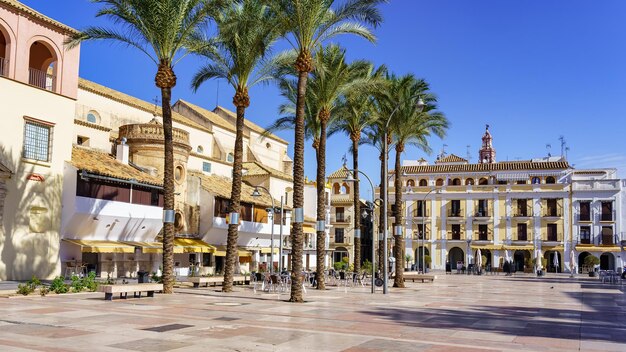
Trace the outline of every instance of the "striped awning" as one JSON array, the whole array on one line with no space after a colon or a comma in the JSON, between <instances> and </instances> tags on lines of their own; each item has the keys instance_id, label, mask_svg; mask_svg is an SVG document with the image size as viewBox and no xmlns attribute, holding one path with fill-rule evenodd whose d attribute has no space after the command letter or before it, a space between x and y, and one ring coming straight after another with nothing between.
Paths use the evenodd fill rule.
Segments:
<instances>
[{"instance_id":1,"label":"striped awning","mask_svg":"<svg viewBox=\"0 0 626 352\"><path fill-rule=\"evenodd\" d=\"M472 244L471 247L472 249L491 250L500 250L504 247L501 245L476 245Z\"/></svg>"},{"instance_id":2,"label":"striped awning","mask_svg":"<svg viewBox=\"0 0 626 352\"><path fill-rule=\"evenodd\" d=\"M498 180L514 181L529 180L530 176L528 173L499 173L501 174L496 174L497 181Z\"/></svg>"},{"instance_id":3,"label":"striped awning","mask_svg":"<svg viewBox=\"0 0 626 352\"><path fill-rule=\"evenodd\" d=\"M535 249L533 245L521 245L517 246L513 245L504 245L502 248L506 250L533 250Z\"/></svg>"},{"instance_id":4,"label":"striped awning","mask_svg":"<svg viewBox=\"0 0 626 352\"><path fill-rule=\"evenodd\" d=\"M555 177L563 175L565 173L562 171L539 171L535 172L530 172L529 174L531 177L536 176L542 177L551 176L555 176Z\"/></svg>"},{"instance_id":5,"label":"striped awning","mask_svg":"<svg viewBox=\"0 0 626 352\"><path fill-rule=\"evenodd\" d=\"M135 253L135 246L129 245L122 242L117 241L99 240L90 240L68 239L64 239L62 240L80 247L82 253Z\"/></svg>"}]
</instances>

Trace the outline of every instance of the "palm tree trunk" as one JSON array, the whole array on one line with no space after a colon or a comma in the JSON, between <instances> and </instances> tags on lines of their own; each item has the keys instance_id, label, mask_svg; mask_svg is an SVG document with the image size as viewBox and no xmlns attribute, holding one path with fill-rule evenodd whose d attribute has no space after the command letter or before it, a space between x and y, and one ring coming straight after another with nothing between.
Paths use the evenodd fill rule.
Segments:
<instances>
[{"instance_id":1,"label":"palm tree trunk","mask_svg":"<svg viewBox=\"0 0 626 352\"><path fill-rule=\"evenodd\" d=\"M171 87L161 87L164 137L164 210L173 210L175 205L174 186L174 181L173 174L174 168L173 141L171 105ZM174 223L164 223L163 228L163 272L162 279L164 287L162 292L168 294L173 293L173 288L175 280L173 267L174 259L173 244L175 235L174 228Z\"/></svg>"},{"instance_id":2,"label":"palm tree trunk","mask_svg":"<svg viewBox=\"0 0 626 352\"><path fill-rule=\"evenodd\" d=\"M380 190L380 198L386 201L388 198L386 195L382 194L383 190L383 186L385 181L385 166L383 161L384 157L384 151L382 151L380 155L380 163L381 167L380 172L380 179L381 181L379 190ZM382 273L384 269L384 239L379 238L378 252L378 270ZM386 215L383 211L382 207L380 207L379 222L379 226L378 233L379 235L383 233L385 229L384 226L384 218Z\"/></svg>"},{"instance_id":3,"label":"palm tree trunk","mask_svg":"<svg viewBox=\"0 0 626 352\"><path fill-rule=\"evenodd\" d=\"M326 140L326 129L327 119L321 115L326 112L319 112L320 124L320 137L316 155L317 157L317 177L316 181L317 199L317 221L324 221L326 213L325 202L325 185L326 181L325 174L325 162ZM325 290L325 280L324 276L325 264L325 231L317 231L317 245L316 249L317 259L316 274L317 288L320 290Z\"/></svg>"},{"instance_id":4,"label":"palm tree trunk","mask_svg":"<svg viewBox=\"0 0 626 352\"><path fill-rule=\"evenodd\" d=\"M305 135L304 131L305 97L308 71L299 71L298 78L298 89L296 107L295 132L294 149L294 167L293 171L294 187L294 194L293 205L294 209L303 208L304 178L304 143ZM292 269L291 273L292 279L290 302L303 303L302 280L303 230L302 232L302 222L293 222L291 232L292 254Z\"/></svg>"},{"instance_id":5,"label":"palm tree trunk","mask_svg":"<svg viewBox=\"0 0 626 352\"><path fill-rule=\"evenodd\" d=\"M245 115L245 105L237 104L236 135L234 153L234 160L232 176L231 200L229 208L229 213L240 212L240 205L242 181L243 138L244 123ZM224 280L222 288L222 292L232 292L233 286L233 279L237 257L238 228L239 224L231 221L228 226L227 244L224 275ZM244 95L238 92L233 100L236 100L238 94ZM247 98L247 91L245 94Z\"/></svg>"},{"instance_id":6,"label":"palm tree trunk","mask_svg":"<svg viewBox=\"0 0 626 352\"><path fill-rule=\"evenodd\" d=\"M354 230L361 230L361 224L360 217L361 219L360 208L360 188L358 166L358 142L359 138L354 137L356 138L352 138L353 160L353 172L355 180L354 185ZM354 237L354 272L359 273L361 268L361 237ZM361 236L363 235L361 232Z\"/></svg>"},{"instance_id":7,"label":"palm tree trunk","mask_svg":"<svg viewBox=\"0 0 626 352\"><path fill-rule=\"evenodd\" d=\"M402 144L398 143L396 146L395 171L395 182L394 186L395 192L395 226L403 226L402 192L401 175L401 156L403 148ZM405 288L403 275L404 269L404 237L401 235L396 235L394 230L395 246L394 250L395 254L395 270L394 287Z\"/></svg>"}]
</instances>

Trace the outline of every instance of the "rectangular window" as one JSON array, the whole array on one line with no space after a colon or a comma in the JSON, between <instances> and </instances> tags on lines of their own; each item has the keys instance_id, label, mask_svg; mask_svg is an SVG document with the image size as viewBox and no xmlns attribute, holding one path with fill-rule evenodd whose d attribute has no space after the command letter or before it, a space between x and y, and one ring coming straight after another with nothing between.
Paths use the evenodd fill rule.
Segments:
<instances>
[{"instance_id":1,"label":"rectangular window","mask_svg":"<svg viewBox=\"0 0 626 352\"><path fill-rule=\"evenodd\" d=\"M215 199L214 216L217 217L226 218L228 214L228 208L230 201L226 199L216 197Z\"/></svg>"},{"instance_id":2,"label":"rectangular window","mask_svg":"<svg viewBox=\"0 0 626 352\"><path fill-rule=\"evenodd\" d=\"M451 200L451 204L450 215L452 217L460 217L461 215L461 213L460 200Z\"/></svg>"},{"instance_id":3,"label":"rectangular window","mask_svg":"<svg viewBox=\"0 0 626 352\"><path fill-rule=\"evenodd\" d=\"M584 202L580 202L579 205L579 221L589 221L591 220L590 211L590 204L589 200Z\"/></svg>"},{"instance_id":4,"label":"rectangular window","mask_svg":"<svg viewBox=\"0 0 626 352\"><path fill-rule=\"evenodd\" d=\"M547 224L547 241L558 241L557 226L557 224Z\"/></svg>"},{"instance_id":5,"label":"rectangular window","mask_svg":"<svg viewBox=\"0 0 626 352\"><path fill-rule=\"evenodd\" d=\"M517 202L517 211L516 216L519 216L524 217L528 216L528 210L527 199L518 199Z\"/></svg>"},{"instance_id":6,"label":"rectangular window","mask_svg":"<svg viewBox=\"0 0 626 352\"><path fill-rule=\"evenodd\" d=\"M335 243L344 243L344 229L342 228L335 228Z\"/></svg>"},{"instance_id":7,"label":"rectangular window","mask_svg":"<svg viewBox=\"0 0 626 352\"><path fill-rule=\"evenodd\" d=\"M336 207L336 222L344 222L345 220L345 218L344 207Z\"/></svg>"},{"instance_id":8,"label":"rectangular window","mask_svg":"<svg viewBox=\"0 0 626 352\"><path fill-rule=\"evenodd\" d=\"M518 223L517 226L517 240L520 241L527 241L527 224L525 223Z\"/></svg>"},{"instance_id":9,"label":"rectangular window","mask_svg":"<svg viewBox=\"0 0 626 352\"><path fill-rule=\"evenodd\" d=\"M613 221L613 212L612 207L613 209L613 203L609 201L610 202L605 202L600 203L602 204L601 211L601 221Z\"/></svg>"},{"instance_id":10,"label":"rectangular window","mask_svg":"<svg viewBox=\"0 0 626 352\"><path fill-rule=\"evenodd\" d=\"M212 254L210 253L203 253L203 258L202 256L203 261L202 265L204 266L202 267L208 267L212 266Z\"/></svg>"},{"instance_id":11,"label":"rectangular window","mask_svg":"<svg viewBox=\"0 0 626 352\"><path fill-rule=\"evenodd\" d=\"M203 162L202 166L203 172L209 172L210 174L211 170L211 163L207 162Z\"/></svg>"},{"instance_id":12,"label":"rectangular window","mask_svg":"<svg viewBox=\"0 0 626 352\"><path fill-rule=\"evenodd\" d=\"M602 236L602 244L605 245L612 245L616 244L614 241L613 230L612 226L602 226L601 232Z\"/></svg>"},{"instance_id":13,"label":"rectangular window","mask_svg":"<svg viewBox=\"0 0 626 352\"><path fill-rule=\"evenodd\" d=\"M484 217L488 216L488 200L482 199L484 200L478 200L478 205L476 215L478 217Z\"/></svg>"},{"instance_id":14,"label":"rectangular window","mask_svg":"<svg viewBox=\"0 0 626 352\"><path fill-rule=\"evenodd\" d=\"M590 244L590 235L591 233L590 226L581 226L580 229L580 243L583 244Z\"/></svg>"},{"instance_id":15,"label":"rectangular window","mask_svg":"<svg viewBox=\"0 0 626 352\"><path fill-rule=\"evenodd\" d=\"M49 162L51 158L52 129L52 125L47 124L37 121L25 119L23 157L27 159Z\"/></svg>"},{"instance_id":16,"label":"rectangular window","mask_svg":"<svg viewBox=\"0 0 626 352\"><path fill-rule=\"evenodd\" d=\"M478 231L479 233L479 240L484 241L485 241L489 240L489 236L488 225L484 224L480 224L479 227Z\"/></svg>"},{"instance_id":17,"label":"rectangular window","mask_svg":"<svg viewBox=\"0 0 626 352\"><path fill-rule=\"evenodd\" d=\"M451 238L453 240L460 240L460 233L461 229L460 228L460 224L454 224L450 226L452 231Z\"/></svg>"}]
</instances>

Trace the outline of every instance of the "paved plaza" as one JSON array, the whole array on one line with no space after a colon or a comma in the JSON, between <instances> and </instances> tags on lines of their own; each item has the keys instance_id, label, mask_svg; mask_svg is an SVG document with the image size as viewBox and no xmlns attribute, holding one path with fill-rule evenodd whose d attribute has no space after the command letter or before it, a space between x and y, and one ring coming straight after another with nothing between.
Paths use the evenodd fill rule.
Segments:
<instances>
[{"instance_id":1,"label":"paved plaza","mask_svg":"<svg viewBox=\"0 0 626 352\"><path fill-rule=\"evenodd\" d=\"M603 283L587 278L570 279L565 275L554 275L539 279L531 276L489 276L439 275L435 283L408 283L408 289L391 289L388 295L369 293L369 288L332 288L324 292L308 289L305 304L285 303L289 295L255 292L249 287L237 287L236 292L229 294L219 293L219 287L199 288L178 287L174 295L159 294L152 298L105 301L100 293L36 297L0 298L0 351L306 351L576 351L626 351L626 325L624 285Z\"/></svg>"}]
</instances>

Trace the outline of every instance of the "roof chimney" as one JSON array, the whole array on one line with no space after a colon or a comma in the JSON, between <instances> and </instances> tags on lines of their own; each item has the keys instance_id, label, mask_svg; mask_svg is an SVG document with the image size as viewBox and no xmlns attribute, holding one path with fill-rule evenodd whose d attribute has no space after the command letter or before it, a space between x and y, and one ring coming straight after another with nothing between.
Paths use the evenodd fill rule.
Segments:
<instances>
[{"instance_id":1,"label":"roof chimney","mask_svg":"<svg viewBox=\"0 0 626 352\"><path fill-rule=\"evenodd\" d=\"M116 159L120 162L124 164L128 165L129 161L129 147L126 143L127 140L124 136L121 140L121 143L117 145L116 154Z\"/></svg>"}]
</instances>

